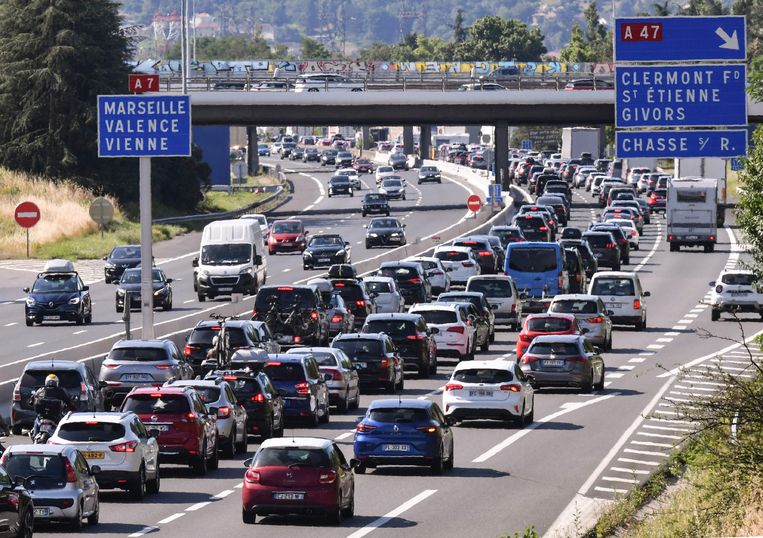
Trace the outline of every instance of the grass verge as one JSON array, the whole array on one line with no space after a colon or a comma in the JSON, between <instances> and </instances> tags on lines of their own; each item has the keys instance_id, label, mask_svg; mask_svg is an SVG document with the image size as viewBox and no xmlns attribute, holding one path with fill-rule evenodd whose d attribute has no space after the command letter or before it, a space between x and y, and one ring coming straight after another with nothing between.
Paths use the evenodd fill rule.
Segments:
<instances>
[{"instance_id":1,"label":"grass verge","mask_svg":"<svg viewBox=\"0 0 763 538\"><path fill-rule=\"evenodd\" d=\"M207 192L200 206L200 212L220 212L236 210L258 202L272 194L264 192L253 192L237 190L230 194L226 192L216 191L211 191Z\"/></svg>"}]
</instances>

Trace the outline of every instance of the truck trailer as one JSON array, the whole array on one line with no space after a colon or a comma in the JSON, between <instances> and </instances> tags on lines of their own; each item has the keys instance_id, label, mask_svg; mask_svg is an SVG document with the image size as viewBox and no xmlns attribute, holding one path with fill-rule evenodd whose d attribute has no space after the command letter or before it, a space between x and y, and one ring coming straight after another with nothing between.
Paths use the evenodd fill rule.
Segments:
<instances>
[{"instance_id":1,"label":"truck trailer","mask_svg":"<svg viewBox=\"0 0 763 538\"><path fill-rule=\"evenodd\" d=\"M713 252L717 240L718 218L718 179L708 178L689 177L670 179L668 185L666 207L667 229L667 240L670 245L670 252L679 251L681 246L702 246L705 252Z\"/></svg>"}]
</instances>

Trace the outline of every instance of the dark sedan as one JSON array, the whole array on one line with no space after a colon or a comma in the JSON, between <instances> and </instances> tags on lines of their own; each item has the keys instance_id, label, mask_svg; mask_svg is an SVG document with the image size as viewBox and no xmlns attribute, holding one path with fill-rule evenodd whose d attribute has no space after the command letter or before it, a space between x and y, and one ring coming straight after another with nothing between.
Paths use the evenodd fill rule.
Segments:
<instances>
[{"instance_id":1,"label":"dark sedan","mask_svg":"<svg viewBox=\"0 0 763 538\"><path fill-rule=\"evenodd\" d=\"M364 217L369 214L383 214L389 217L390 213L390 206L386 196L378 193L373 193L371 194L366 194L363 200L362 211L362 216Z\"/></svg>"},{"instance_id":2,"label":"dark sedan","mask_svg":"<svg viewBox=\"0 0 763 538\"><path fill-rule=\"evenodd\" d=\"M104 270L105 280L107 284L120 279L125 269L138 266L141 262L141 249L140 245L121 245L113 248L110 254L103 258L105 262Z\"/></svg>"},{"instance_id":3,"label":"dark sedan","mask_svg":"<svg viewBox=\"0 0 763 538\"><path fill-rule=\"evenodd\" d=\"M406 244L406 238L404 229L406 225L401 223L397 218L383 217L378 217L371 220L369 224L364 226L367 228L365 241L365 245L367 249L377 246L387 247L388 246L398 246Z\"/></svg>"},{"instance_id":4,"label":"dark sedan","mask_svg":"<svg viewBox=\"0 0 763 538\"><path fill-rule=\"evenodd\" d=\"M337 151L332 149L328 149L323 151L320 158L321 166L334 165L336 162Z\"/></svg>"},{"instance_id":5,"label":"dark sedan","mask_svg":"<svg viewBox=\"0 0 763 538\"><path fill-rule=\"evenodd\" d=\"M604 387L605 375L605 367L603 359L596 348L581 335L542 335L536 337L520 360L520 368L530 380L533 387L551 386L556 387L579 387L583 393L587 393L593 390L600 390Z\"/></svg>"},{"instance_id":6,"label":"dark sedan","mask_svg":"<svg viewBox=\"0 0 763 538\"><path fill-rule=\"evenodd\" d=\"M127 296L129 295L129 309L140 308L141 302L141 271L139 267L125 271L120 280L117 287L115 300L117 312L123 312L125 306L128 302ZM154 308L159 307L166 311L172 310L172 289L171 287L172 279L167 278L161 269L153 268L152 273L153 304Z\"/></svg>"},{"instance_id":7,"label":"dark sedan","mask_svg":"<svg viewBox=\"0 0 763 538\"><path fill-rule=\"evenodd\" d=\"M317 162L321 160L321 155L317 149L313 148L308 148L304 150L302 158L303 162L313 161Z\"/></svg>"},{"instance_id":8,"label":"dark sedan","mask_svg":"<svg viewBox=\"0 0 763 538\"><path fill-rule=\"evenodd\" d=\"M303 266L306 270L322 266L328 267L333 264L343 264L350 263L350 248L349 243L344 241L340 235L332 234L322 234L313 236L310 240L303 254Z\"/></svg>"},{"instance_id":9,"label":"dark sedan","mask_svg":"<svg viewBox=\"0 0 763 538\"><path fill-rule=\"evenodd\" d=\"M349 177L344 175L337 175L331 177L328 182L328 190L327 194L329 198L336 195L345 195L354 196L352 185Z\"/></svg>"}]
</instances>

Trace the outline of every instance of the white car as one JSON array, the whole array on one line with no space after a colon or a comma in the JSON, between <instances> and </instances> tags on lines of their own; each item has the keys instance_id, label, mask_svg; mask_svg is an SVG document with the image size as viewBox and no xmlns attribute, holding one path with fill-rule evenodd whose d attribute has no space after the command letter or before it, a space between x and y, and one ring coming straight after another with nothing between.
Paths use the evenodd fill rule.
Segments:
<instances>
[{"instance_id":1,"label":"white car","mask_svg":"<svg viewBox=\"0 0 763 538\"><path fill-rule=\"evenodd\" d=\"M397 199L406 200L406 185L404 180L398 176L388 176L383 179L379 187L378 192L383 195L388 199Z\"/></svg>"},{"instance_id":2,"label":"white car","mask_svg":"<svg viewBox=\"0 0 763 538\"><path fill-rule=\"evenodd\" d=\"M313 73L311 74L302 74L296 77L294 87L295 92L343 91L360 92L364 90L364 84L361 82L356 82L343 75L332 73Z\"/></svg>"},{"instance_id":3,"label":"white car","mask_svg":"<svg viewBox=\"0 0 763 538\"><path fill-rule=\"evenodd\" d=\"M643 290L637 272L607 271L595 272L589 283L588 294L598 296L603 300L607 309L612 312L610 318L614 324L633 325L638 331L645 330L647 323L647 308L643 298L650 296L650 292Z\"/></svg>"},{"instance_id":4,"label":"white car","mask_svg":"<svg viewBox=\"0 0 763 538\"><path fill-rule=\"evenodd\" d=\"M441 293L447 293L450 289L450 284L451 280L448 272L441 260L435 257L419 257L408 258L404 261L413 261L418 262L422 265L431 284L433 294L437 295Z\"/></svg>"},{"instance_id":5,"label":"white car","mask_svg":"<svg viewBox=\"0 0 763 538\"><path fill-rule=\"evenodd\" d=\"M360 178L358 173L355 169L351 168L343 168L336 171L335 175L339 175L348 176L349 178L352 189L357 190L362 190L362 186Z\"/></svg>"},{"instance_id":6,"label":"white car","mask_svg":"<svg viewBox=\"0 0 763 538\"><path fill-rule=\"evenodd\" d=\"M375 180L377 185L379 185L385 177L392 176L397 176L397 171L391 166L385 165L381 165L376 168L375 175Z\"/></svg>"},{"instance_id":7,"label":"white car","mask_svg":"<svg viewBox=\"0 0 763 538\"><path fill-rule=\"evenodd\" d=\"M755 285L759 279L752 271L744 270L723 270L717 280L709 283L712 288L709 302L711 306L711 319L715 321L719 320L722 312L751 312L758 313L763 319L763 295L756 290Z\"/></svg>"},{"instance_id":8,"label":"white car","mask_svg":"<svg viewBox=\"0 0 763 538\"><path fill-rule=\"evenodd\" d=\"M433 255L436 258L440 259L450 276L451 281L451 285L465 285L469 277L481 274L481 269L473 251L468 247L443 245L435 248Z\"/></svg>"},{"instance_id":9,"label":"white car","mask_svg":"<svg viewBox=\"0 0 763 538\"><path fill-rule=\"evenodd\" d=\"M596 167L590 166L584 166L577 169L575 174L573 183L574 187L578 188L585 185L586 179L589 174L597 171Z\"/></svg>"},{"instance_id":10,"label":"white car","mask_svg":"<svg viewBox=\"0 0 763 538\"><path fill-rule=\"evenodd\" d=\"M622 228L628 238L631 249L638 251L640 247L640 236L634 222L629 219L621 219L616 218L612 219L608 219L604 222L614 224Z\"/></svg>"},{"instance_id":11,"label":"white car","mask_svg":"<svg viewBox=\"0 0 763 538\"><path fill-rule=\"evenodd\" d=\"M469 277L464 291L482 292L490 304L495 316L495 324L507 325L517 331L521 327L522 311L522 302L512 277L505 275L481 275Z\"/></svg>"},{"instance_id":12,"label":"white car","mask_svg":"<svg viewBox=\"0 0 763 538\"><path fill-rule=\"evenodd\" d=\"M497 360L482 360L458 363L443 391L442 408L446 416L456 420L489 419L510 421L522 427L532 424L534 417L534 390L529 381L515 361Z\"/></svg>"},{"instance_id":13,"label":"white car","mask_svg":"<svg viewBox=\"0 0 763 538\"><path fill-rule=\"evenodd\" d=\"M456 304L448 303L435 304L431 303L416 303L409 309L409 313L414 313L422 316L430 329L438 329L434 334L438 357L454 357L460 360L471 360L474 356L476 345L476 327L468 321L464 314L465 310Z\"/></svg>"},{"instance_id":14,"label":"white car","mask_svg":"<svg viewBox=\"0 0 763 538\"><path fill-rule=\"evenodd\" d=\"M135 500L142 499L146 493L158 493L160 489L159 447L157 442L158 432L149 430L134 412L78 412L65 415L61 420L49 443L61 445L73 445L81 452L91 466L98 465L102 471L96 475L96 480L102 489L127 489Z\"/></svg>"},{"instance_id":15,"label":"white car","mask_svg":"<svg viewBox=\"0 0 763 538\"><path fill-rule=\"evenodd\" d=\"M238 218L245 219L251 219L255 220L258 224L264 237L266 235L269 228L269 224L266 215L262 214L244 214Z\"/></svg>"},{"instance_id":16,"label":"white car","mask_svg":"<svg viewBox=\"0 0 763 538\"><path fill-rule=\"evenodd\" d=\"M404 300L398 289L394 279L390 277L375 276L371 277L363 277L363 282L369 294L374 296L374 303L376 307L375 313L392 313L404 311Z\"/></svg>"}]
</instances>

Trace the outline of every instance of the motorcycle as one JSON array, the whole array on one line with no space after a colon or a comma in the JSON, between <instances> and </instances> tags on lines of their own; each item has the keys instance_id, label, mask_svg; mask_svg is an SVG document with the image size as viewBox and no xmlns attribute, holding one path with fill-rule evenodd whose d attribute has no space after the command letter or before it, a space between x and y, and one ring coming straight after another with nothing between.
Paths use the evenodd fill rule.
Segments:
<instances>
[{"instance_id":1,"label":"motorcycle","mask_svg":"<svg viewBox=\"0 0 763 538\"><path fill-rule=\"evenodd\" d=\"M60 419L63 405L61 401L43 398L34 402L34 407L37 414L37 431L34 435L32 430L29 434L34 444L46 444L53 435Z\"/></svg>"}]
</instances>

